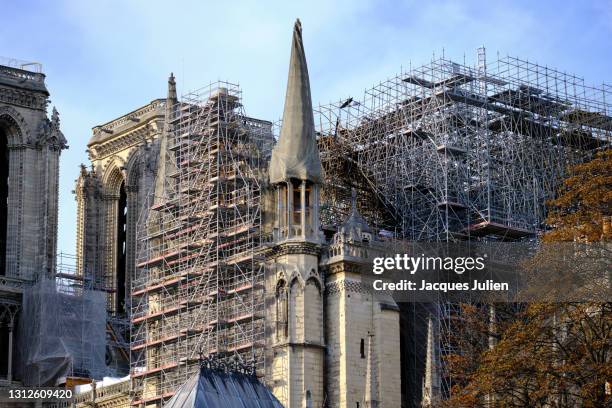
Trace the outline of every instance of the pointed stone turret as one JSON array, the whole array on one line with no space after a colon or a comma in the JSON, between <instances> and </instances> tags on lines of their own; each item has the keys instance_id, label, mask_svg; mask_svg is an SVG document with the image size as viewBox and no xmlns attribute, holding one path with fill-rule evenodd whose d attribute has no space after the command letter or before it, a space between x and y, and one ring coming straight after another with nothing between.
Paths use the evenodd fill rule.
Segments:
<instances>
[{"instance_id":1,"label":"pointed stone turret","mask_svg":"<svg viewBox=\"0 0 612 408\"><path fill-rule=\"evenodd\" d=\"M52 114L51 121L52 129L57 130L59 130L60 126L60 122L59 113L55 106L54 106L52 110Z\"/></svg>"},{"instance_id":2,"label":"pointed stone turret","mask_svg":"<svg viewBox=\"0 0 612 408\"><path fill-rule=\"evenodd\" d=\"M352 187L351 208L351 213L344 223L340 226L339 231L343 236L346 239L350 242L362 242L364 238L364 234L368 234L370 240L372 231L367 222L359 212L357 208L357 202L356 189Z\"/></svg>"},{"instance_id":3,"label":"pointed stone turret","mask_svg":"<svg viewBox=\"0 0 612 408\"><path fill-rule=\"evenodd\" d=\"M271 360L267 367L287 367L280 370L272 369L266 377L274 386L273 391L285 407L323 407L326 400L324 385L325 339L324 335L322 277L319 272L321 233L319 226L319 194L321 167L316 142L308 76L302 43L301 26L298 19L294 27L289 74L283 122L279 140L273 151L270 166L270 195L274 196L275 214L272 240L275 250L269 252L268 261L279 273L271 273L266 282L271 299L267 303L270 316L283 317L277 312L287 305L300 305L287 313L287 330L276 324L276 342ZM274 295L286 283L290 285L287 292L288 303ZM305 282L297 287L298 282Z\"/></svg>"},{"instance_id":4,"label":"pointed stone turret","mask_svg":"<svg viewBox=\"0 0 612 408\"><path fill-rule=\"evenodd\" d=\"M176 85L175 78L172 71L168 80L168 88L167 101L172 101L176 103L177 99Z\"/></svg>"},{"instance_id":5,"label":"pointed stone turret","mask_svg":"<svg viewBox=\"0 0 612 408\"><path fill-rule=\"evenodd\" d=\"M155 181L155 195L154 202L157 204L164 199L165 193L164 184L168 177L168 174L170 170L167 165L169 151L168 148L168 141L171 130L171 122L174 118L174 114L177 102L176 82L173 73L171 73L168 79L168 88L166 102L164 128L159 142L160 144L157 169Z\"/></svg>"},{"instance_id":6,"label":"pointed stone turret","mask_svg":"<svg viewBox=\"0 0 612 408\"><path fill-rule=\"evenodd\" d=\"M440 387L437 369L438 364L434 338L434 327L432 318L429 316L428 320L427 343L425 369L425 377L423 382L422 399L422 407L434 407L436 406L440 396Z\"/></svg>"},{"instance_id":7,"label":"pointed stone turret","mask_svg":"<svg viewBox=\"0 0 612 408\"><path fill-rule=\"evenodd\" d=\"M273 150L270 165L270 182L274 184L295 179L310 181L318 184L321 180L321 164L315 136L314 121L308 72L302 39L302 27L298 18L294 26L288 79L282 125L278 143Z\"/></svg>"}]
</instances>

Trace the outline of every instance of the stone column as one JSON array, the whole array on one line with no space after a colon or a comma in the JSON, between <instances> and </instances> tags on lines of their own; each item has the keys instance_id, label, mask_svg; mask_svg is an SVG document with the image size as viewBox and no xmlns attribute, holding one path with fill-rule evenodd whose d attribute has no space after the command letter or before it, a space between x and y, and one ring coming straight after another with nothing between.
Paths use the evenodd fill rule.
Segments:
<instances>
[{"instance_id":1,"label":"stone column","mask_svg":"<svg viewBox=\"0 0 612 408\"><path fill-rule=\"evenodd\" d=\"M302 237L305 238L307 237L307 225L306 210L307 212L306 205L306 182L304 179L301 183L300 189L301 207L301 221Z\"/></svg>"},{"instance_id":2,"label":"stone column","mask_svg":"<svg viewBox=\"0 0 612 408\"><path fill-rule=\"evenodd\" d=\"M12 381L12 374L13 352L13 340L14 322L15 316L12 312L10 315L10 319L8 327L9 331L8 342L8 354L7 379L9 383Z\"/></svg>"},{"instance_id":3,"label":"stone column","mask_svg":"<svg viewBox=\"0 0 612 408\"><path fill-rule=\"evenodd\" d=\"M22 249L22 241L24 225L23 218L24 189L23 188L23 167L26 163L24 157L25 147L22 145L8 143L9 163L8 209L7 216L7 237L6 252L5 275L11 277L19 277L27 273L22 269L28 269L19 261L23 258ZM25 278L31 278L26 275Z\"/></svg>"},{"instance_id":4,"label":"stone column","mask_svg":"<svg viewBox=\"0 0 612 408\"><path fill-rule=\"evenodd\" d=\"M283 222L284 215L283 212L283 200L282 189L279 184L276 190L277 194L277 221L276 219L278 229L280 234L282 234Z\"/></svg>"},{"instance_id":5,"label":"stone column","mask_svg":"<svg viewBox=\"0 0 612 408\"><path fill-rule=\"evenodd\" d=\"M116 268L116 237L117 233L116 229L117 217L117 211L119 196L118 194L108 194L103 198L105 199L106 215L105 219L106 231L104 243L106 247L102 281L106 288L117 288L116 276L115 272ZM115 312L117 309L116 296L116 292L110 292L107 296L107 309Z\"/></svg>"},{"instance_id":6,"label":"stone column","mask_svg":"<svg viewBox=\"0 0 612 408\"><path fill-rule=\"evenodd\" d=\"M289 238L293 235L291 233L292 223L293 201L293 185L291 181L287 181L287 207L286 211L287 217L287 238Z\"/></svg>"},{"instance_id":7,"label":"stone column","mask_svg":"<svg viewBox=\"0 0 612 408\"><path fill-rule=\"evenodd\" d=\"M137 234L138 211L141 205L138 199L139 195L139 190L138 186L126 185L127 203L126 236L126 257L125 288L126 292L125 305L125 311L129 314L131 306L130 295L132 280L135 273L137 250L137 244L136 240Z\"/></svg>"},{"instance_id":8,"label":"stone column","mask_svg":"<svg viewBox=\"0 0 612 408\"><path fill-rule=\"evenodd\" d=\"M313 234L315 239L319 239L319 221L320 223L319 216L319 184L313 184L312 189L312 210L310 213L311 220L311 224L313 229Z\"/></svg>"}]
</instances>

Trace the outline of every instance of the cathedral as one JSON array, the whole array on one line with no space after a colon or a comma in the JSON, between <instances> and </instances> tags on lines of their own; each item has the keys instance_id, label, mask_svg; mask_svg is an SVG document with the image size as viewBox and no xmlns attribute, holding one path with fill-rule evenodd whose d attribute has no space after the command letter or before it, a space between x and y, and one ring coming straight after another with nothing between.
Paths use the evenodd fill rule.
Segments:
<instances>
[{"instance_id":1,"label":"cathedral","mask_svg":"<svg viewBox=\"0 0 612 408\"><path fill-rule=\"evenodd\" d=\"M57 270L57 232L59 157L67 145L55 107L48 116L49 92L39 65L12 62L0 66L0 386L79 386L74 406L127 407L195 406L198 399L212 401L211 389L232 388L237 401L247 401L246 388L266 399L260 406L365 408L432 407L451 391L452 381L439 369L446 349L441 339L442 309L396 302L391 295L373 291L366 281L374 257L385 255L393 238L442 242L478 240L513 241L536 237L544 227L546 198L553 197L568 163L582 162L596 150L610 145L609 106L593 97L591 111L584 107L581 91L529 82L540 67L517 59L498 60L499 72L487 71L484 50L475 69L442 59L400 75L367 91L361 103L352 97L314 112L300 20L293 29L282 124L277 137L272 122L246 115L238 85L222 81L178 98L174 74L168 76L167 95L94 128L86 147L90 163L81 166L73 193L77 204L75 271ZM561 83L568 78L548 68L543 71Z\"/></svg>"},{"instance_id":2,"label":"cathedral","mask_svg":"<svg viewBox=\"0 0 612 408\"><path fill-rule=\"evenodd\" d=\"M234 113L238 106L230 86L223 84L212 90L188 120L203 116L208 106L216 117L200 124L206 128L207 140L198 141L200 153L194 153L192 140L183 143L177 135L188 133L185 113L198 104L178 101L174 76L169 77L167 99L159 99L110 122L93 128L93 135L87 146L92 166L82 167L75 191L78 209L77 254L79 272L107 294L107 308L111 315L131 321L132 330L120 334L130 340L131 361L107 349L115 367L131 365L133 404L158 407L197 369L192 352L213 353L220 358L257 359L258 374L285 407L396 407L400 405L399 308L391 298L378 298L361 281L362 271L382 245L358 209L354 191L350 213L336 229L325 234L320 223L320 198L323 174L316 138L308 73L299 20L294 27L282 129L273 150L272 123ZM212 208L231 207L222 212L217 209L213 216L224 222L180 224L189 228L179 230L174 219L167 221L170 206L180 206L175 215L184 217L195 209L207 183L225 192L200 209L212 215ZM224 280L215 287L191 277L204 258L209 266L208 279ZM228 145L235 157L247 147L260 160L231 159L218 153L220 145ZM184 248L200 247L203 236L189 235L196 228L207 233L206 242L213 241L206 254ZM195 316L213 326L214 335L184 323ZM199 292L180 287L197 286L218 296L214 303L202 299ZM197 169L197 178L187 161L221 169L217 174ZM237 135L217 122L240 122L241 130ZM232 224L247 217L249 235L236 232L243 224ZM220 184L219 179L241 176L241 184ZM190 255L181 258L169 253L171 248L181 248ZM213 260L209 252L231 249ZM211 310L221 309L222 317L210 318ZM238 217L227 214L242 208L248 208ZM236 251L242 251L243 260L234 262ZM234 240L217 238L230 233ZM238 301L242 308L232 317ZM236 298L225 299L232 290ZM224 270L216 264L225 261Z\"/></svg>"}]
</instances>

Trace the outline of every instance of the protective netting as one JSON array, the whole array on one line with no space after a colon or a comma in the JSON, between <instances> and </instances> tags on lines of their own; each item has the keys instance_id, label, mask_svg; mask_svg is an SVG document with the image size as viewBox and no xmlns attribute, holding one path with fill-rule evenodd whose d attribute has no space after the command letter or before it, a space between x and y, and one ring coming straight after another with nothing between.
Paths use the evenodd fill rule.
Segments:
<instances>
[{"instance_id":1,"label":"protective netting","mask_svg":"<svg viewBox=\"0 0 612 408\"><path fill-rule=\"evenodd\" d=\"M58 379L68 376L74 376L94 378L102 378L106 373L105 359L106 339L106 304L104 292L83 289L79 286L65 284L60 280L43 279L24 291L22 313L19 324L20 338L23 339L20 345L20 369L24 386L55 385Z\"/></svg>"}]
</instances>

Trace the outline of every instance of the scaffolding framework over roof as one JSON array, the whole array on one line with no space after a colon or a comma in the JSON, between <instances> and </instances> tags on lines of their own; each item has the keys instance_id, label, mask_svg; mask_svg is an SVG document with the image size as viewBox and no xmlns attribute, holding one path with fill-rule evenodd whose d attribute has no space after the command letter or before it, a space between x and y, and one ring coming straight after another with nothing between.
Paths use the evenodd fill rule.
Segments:
<instances>
[{"instance_id":1,"label":"scaffolding framework over roof","mask_svg":"<svg viewBox=\"0 0 612 408\"><path fill-rule=\"evenodd\" d=\"M470 240L524 240L535 236L545 229L546 201L554 197L569 165L589 160L596 151L609 148L612 140L612 85L589 86L579 77L513 57L502 58L487 66L485 52L481 47L475 67L459 64L444 58L434 59L430 64L410 69L365 91L362 98L350 98L318 108L315 114L321 159L325 175L322 196L322 224L333 228L348 214L351 187L360 189L359 211L384 235L410 240L444 242ZM458 313L457 305L441 300L433 306L437 319L437 343L442 361L453 350L451 338L453 319ZM429 314L413 312L411 324L416 333L422 333L427 323L422 317ZM446 372L442 379L443 392L449 394L453 378ZM426 355L423 343L414 342L416 359ZM421 393L421 383L417 380L410 392ZM424 366L422 360L413 366Z\"/></svg>"},{"instance_id":2,"label":"scaffolding framework over roof","mask_svg":"<svg viewBox=\"0 0 612 408\"><path fill-rule=\"evenodd\" d=\"M237 85L219 82L185 96L172 110L172 117L167 119L167 149L162 148L163 174L156 191L151 192L141 214L138 235L140 244L136 274L131 286L131 374L136 395L133 404L166 400L197 370L200 356L215 356L220 359L236 359L243 362L255 361L263 365L264 308L263 288L264 268L258 252L261 247L261 196L262 158L269 153L272 142L272 123L246 117L241 106L241 93Z\"/></svg>"},{"instance_id":3,"label":"scaffolding framework over roof","mask_svg":"<svg viewBox=\"0 0 612 408\"><path fill-rule=\"evenodd\" d=\"M487 67L482 50L476 68L438 58L427 65L410 69L365 91L362 99L352 98L319 108L317 114L321 155L327 178L323 202L329 210L327 223L335 224L331 216L347 211L350 188L354 186L363 190L363 211L377 226L393 230L399 237L417 240L440 241L470 239L495 236L501 239L518 239L541 232L546 214L544 201L553 197L567 166L588 159L595 150L609 146L612 133L611 86L589 87L581 78L512 57L503 58Z\"/></svg>"}]
</instances>

